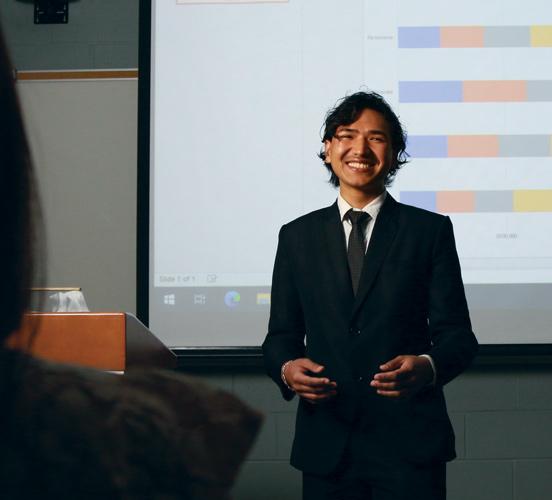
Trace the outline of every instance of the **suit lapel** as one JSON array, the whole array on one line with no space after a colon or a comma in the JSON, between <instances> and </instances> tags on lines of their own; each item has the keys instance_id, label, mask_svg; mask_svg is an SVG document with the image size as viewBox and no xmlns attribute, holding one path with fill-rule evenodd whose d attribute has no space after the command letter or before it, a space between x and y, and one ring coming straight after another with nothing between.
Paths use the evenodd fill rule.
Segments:
<instances>
[{"instance_id":1,"label":"suit lapel","mask_svg":"<svg viewBox=\"0 0 552 500\"><path fill-rule=\"evenodd\" d=\"M348 266L346 245L345 240L342 222L340 218L337 202L328 209L323 220L322 231L328 257L327 261L330 267L329 272L330 279L335 281L335 289L340 291L347 302L352 305L354 299Z\"/></svg>"},{"instance_id":2,"label":"suit lapel","mask_svg":"<svg viewBox=\"0 0 552 500\"><path fill-rule=\"evenodd\" d=\"M358 290L354 302L354 309L355 311L360 307L371 287L378 273L383 261L389 250L399 227L396 216L401 207L388 193L386 199L377 217L365 258Z\"/></svg>"}]
</instances>

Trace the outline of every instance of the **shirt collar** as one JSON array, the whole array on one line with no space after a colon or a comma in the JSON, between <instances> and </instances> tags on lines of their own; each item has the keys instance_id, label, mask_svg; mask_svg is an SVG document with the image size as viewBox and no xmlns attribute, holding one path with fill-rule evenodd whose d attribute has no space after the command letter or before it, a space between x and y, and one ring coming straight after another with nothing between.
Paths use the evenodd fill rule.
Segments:
<instances>
[{"instance_id":1,"label":"shirt collar","mask_svg":"<svg viewBox=\"0 0 552 500\"><path fill-rule=\"evenodd\" d=\"M385 200L387 195L387 191L385 191L371 202L365 206L362 210L370 215L373 220L375 220ZM343 221L347 212L353 207L347 202L343 198L339 193L337 201L341 219Z\"/></svg>"}]
</instances>

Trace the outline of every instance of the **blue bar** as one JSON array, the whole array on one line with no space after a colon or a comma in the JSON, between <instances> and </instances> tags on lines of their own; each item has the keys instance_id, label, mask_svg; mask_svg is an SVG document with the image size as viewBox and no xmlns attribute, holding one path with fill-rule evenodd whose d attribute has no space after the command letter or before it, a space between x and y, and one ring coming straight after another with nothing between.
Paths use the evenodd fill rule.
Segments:
<instances>
[{"instance_id":1,"label":"blue bar","mask_svg":"<svg viewBox=\"0 0 552 500\"><path fill-rule=\"evenodd\" d=\"M400 202L406 204L434 212L437 212L437 191L400 191Z\"/></svg>"},{"instance_id":2,"label":"blue bar","mask_svg":"<svg viewBox=\"0 0 552 500\"><path fill-rule=\"evenodd\" d=\"M407 144L407 153L413 158L448 158L447 135L440 135L431 136L409 136Z\"/></svg>"},{"instance_id":3,"label":"blue bar","mask_svg":"<svg viewBox=\"0 0 552 500\"><path fill-rule=\"evenodd\" d=\"M462 102L463 95L462 86L462 81L405 81L399 83L399 103L433 103L456 102Z\"/></svg>"},{"instance_id":4,"label":"blue bar","mask_svg":"<svg viewBox=\"0 0 552 500\"><path fill-rule=\"evenodd\" d=\"M399 48L440 48L440 27L398 27L398 44Z\"/></svg>"}]
</instances>

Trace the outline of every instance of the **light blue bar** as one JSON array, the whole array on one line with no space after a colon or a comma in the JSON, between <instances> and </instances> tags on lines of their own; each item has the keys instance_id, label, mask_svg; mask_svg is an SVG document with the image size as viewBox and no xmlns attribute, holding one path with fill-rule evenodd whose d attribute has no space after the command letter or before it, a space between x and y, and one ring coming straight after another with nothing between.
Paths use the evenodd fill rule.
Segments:
<instances>
[{"instance_id":1,"label":"light blue bar","mask_svg":"<svg viewBox=\"0 0 552 500\"><path fill-rule=\"evenodd\" d=\"M440 48L440 27L398 27L398 44L399 48Z\"/></svg>"},{"instance_id":2,"label":"light blue bar","mask_svg":"<svg viewBox=\"0 0 552 500\"><path fill-rule=\"evenodd\" d=\"M552 81L548 80L527 80L527 102L552 102Z\"/></svg>"},{"instance_id":3,"label":"light blue bar","mask_svg":"<svg viewBox=\"0 0 552 500\"><path fill-rule=\"evenodd\" d=\"M500 135L498 139L499 151L498 157L551 157L551 134L541 135L527 135Z\"/></svg>"},{"instance_id":4,"label":"light blue bar","mask_svg":"<svg viewBox=\"0 0 552 500\"><path fill-rule=\"evenodd\" d=\"M530 26L484 26L484 47L493 47L497 48L508 47L531 47L531 30Z\"/></svg>"},{"instance_id":5,"label":"light blue bar","mask_svg":"<svg viewBox=\"0 0 552 500\"><path fill-rule=\"evenodd\" d=\"M399 83L399 103L429 103L462 102L463 90L463 85L462 81L405 81Z\"/></svg>"},{"instance_id":6,"label":"light blue bar","mask_svg":"<svg viewBox=\"0 0 552 500\"><path fill-rule=\"evenodd\" d=\"M510 213L514 211L514 200L513 191L509 190L497 190L493 191L474 191L474 208L475 212L484 213Z\"/></svg>"},{"instance_id":7,"label":"light blue bar","mask_svg":"<svg viewBox=\"0 0 552 500\"><path fill-rule=\"evenodd\" d=\"M448 158L447 135L439 135L431 136L409 136L406 151L413 158Z\"/></svg>"},{"instance_id":8,"label":"light blue bar","mask_svg":"<svg viewBox=\"0 0 552 500\"><path fill-rule=\"evenodd\" d=\"M400 202L406 204L434 212L437 212L437 191L400 191Z\"/></svg>"}]
</instances>

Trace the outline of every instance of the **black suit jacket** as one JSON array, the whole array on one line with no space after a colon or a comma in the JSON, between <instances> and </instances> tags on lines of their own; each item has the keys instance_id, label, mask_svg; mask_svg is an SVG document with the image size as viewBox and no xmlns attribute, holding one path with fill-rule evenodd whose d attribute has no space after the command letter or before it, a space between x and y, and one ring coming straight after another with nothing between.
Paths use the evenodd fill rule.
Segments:
<instances>
[{"instance_id":1,"label":"black suit jacket","mask_svg":"<svg viewBox=\"0 0 552 500\"><path fill-rule=\"evenodd\" d=\"M279 386L286 400L294 396L281 381L280 369L284 361L305 357L325 366L323 375L338 383L338 396L329 402L315 406L300 400L291 463L302 471L323 475L334 469L341 455L354 422L361 416L366 427L373 430L374 438L383 439L407 460L419 464L451 460L455 457L453 432L446 410L442 386L462 372L472 360L477 350L477 342L472 332L450 218L398 203L388 194L376 221L367 252L357 295L353 294L347 263L345 238L337 204L308 214L286 225L281 229L273 276L269 331L262 347L267 371ZM407 403L396 403L378 394L369 384L380 365L398 356L429 354L435 363L437 374L436 386L419 394Z\"/></svg>"}]
</instances>

